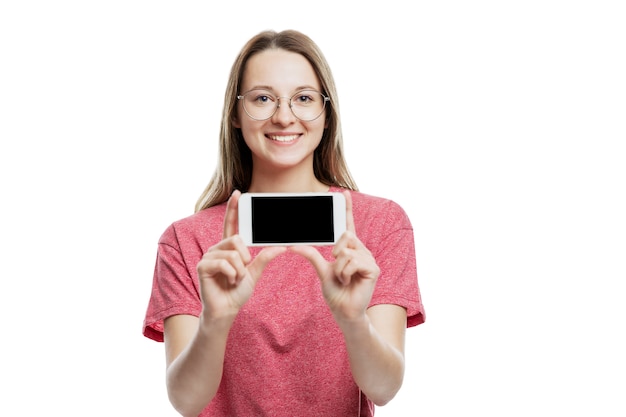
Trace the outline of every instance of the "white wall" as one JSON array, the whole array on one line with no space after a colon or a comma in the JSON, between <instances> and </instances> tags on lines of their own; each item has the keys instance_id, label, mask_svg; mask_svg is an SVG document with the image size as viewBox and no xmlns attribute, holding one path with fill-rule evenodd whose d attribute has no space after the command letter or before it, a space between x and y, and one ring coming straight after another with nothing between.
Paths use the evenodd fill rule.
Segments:
<instances>
[{"instance_id":1,"label":"white wall","mask_svg":"<svg viewBox=\"0 0 626 417\"><path fill-rule=\"evenodd\" d=\"M227 73L236 53L246 40L260 30L296 28L310 35L324 50L338 82L348 161L362 190L396 200L406 209L414 225L420 281L428 322L408 332L406 381L396 399L376 414L382 416L484 416L625 415L625 386L623 281L626 277L625 164L625 18L616 1L436 2L355 2L338 8L341 2L259 2L65 1L5 2L0 5L0 193L2 358L0 415L36 415L52 410L66 416L152 415L174 417L165 394L163 346L141 337L141 325L150 290L157 239L169 222L189 214L214 167L219 120Z\"/></svg>"}]
</instances>

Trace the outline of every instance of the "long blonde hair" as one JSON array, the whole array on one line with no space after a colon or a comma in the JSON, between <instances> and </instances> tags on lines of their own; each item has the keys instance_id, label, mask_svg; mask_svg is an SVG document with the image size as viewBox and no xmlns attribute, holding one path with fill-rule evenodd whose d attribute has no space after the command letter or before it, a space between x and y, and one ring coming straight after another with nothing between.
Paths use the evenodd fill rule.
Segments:
<instances>
[{"instance_id":1,"label":"long blonde hair","mask_svg":"<svg viewBox=\"0 0 626 417\"><path fill-rule=\"evenodd\" d=\"M240 129L234 127L233 122L237 116L237 97L247 61L255 54L268 49L282 49L302 55L309 61L321 83L322 92L331 99L326 108L327 126L323 134L320 144L314 152L314 174L318 180L327 185L332 185L354 190L358 189L349 171L344 157L342 132L341 128L337 93L333 77L329 66L319 47L307 36L295 30L278 31L264 31L251 38L241 50L231 69L225 95L219 141L219 156L216 169L210 181L195 205L196 212L226 201L235 189L246 192L250 186L252 173L252 153L245 143Z\"/></svg>"}]
</instances>

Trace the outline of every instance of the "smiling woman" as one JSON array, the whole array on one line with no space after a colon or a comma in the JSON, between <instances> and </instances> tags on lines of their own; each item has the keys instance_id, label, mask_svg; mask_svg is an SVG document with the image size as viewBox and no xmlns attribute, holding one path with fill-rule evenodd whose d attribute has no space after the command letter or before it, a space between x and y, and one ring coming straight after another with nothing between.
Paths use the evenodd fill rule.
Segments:
<instances>
[{"instance_id":1,"label":"smiling woman","mask_svg":"<svg viewBox=\"0 0 626 417\"><path fill-rule=\"evenodd\" d=\"M289 413L282 391L297 391L303 399L326 393L332 373L313 388L307 375L332 367L324 342L345 339L327 303L316 269L287 250L268 263L230 328L228 349L212 351L202 342L213 302L202 299L196 266L224 237L219 208L235 188L246 192L252 178L252 156L233 120L249 118L241 102L244 59L265 50L268 43L238 55L240 48L262 29L297 27L314 38L332 66L340 102L323 63L310 47L279 47L306 57L318 76L319 92L328 97L322 116L328 123L314 157L313 174L333 191L355 188L396 201L413 221L419 283L431 323L406 331L405 370L402 388L386 406L376 408L376 417L564 415L625 416L626 339L622 336L626 311L621 285L626 275L625 156L626 69L623 1L425 2L387 1L340 9L336 0L322 0L295 7L293 0L263 1L195 2L37 0L0 2L0 131L2 314L3 389L0 416L59 414L65 416L174 416L164 381L164 345L143 337L140 330L150 295L157 240L172 220L188 216L217 166L216 180L201 201L196 224L186 219L165 234L159 248L154 301L147 327L174 345L177 315L202 316L185 354L223 355L224 386L210 402L222 401L230 391L231 374L250 368L268 374L244 404L275 394ZM414 295L389 268L405 254L387 256L380 248L393 249L395 211L371 206L352 193L356 236L367 247L381 270L367 311ZM299 381L276 379L277 366L301 368ZM268 89L283 108L294 93ZM108 380L106 400L94 384ZM273 126L269 131L293 130L300 121L290 126ZM339 119L345 147L337 145ZM343 149L352 176L345 175ZM165 319L174 331L159 329ZM390 220L380 226L382 210ZM251 350L241 353L234 341ZM227 115L220 133L223 106Z\"/></svg>"},{"instance_id":2,"label":"smiling woman","mask_svg":"<svg viewBox=\"0 0 626 417\"><path fill-rule=\"evenodd\" d=\"M405 329L423 323L425 318L418 286L412 224L403 209L393 201L359 192L345 163L336 92L332 74L319 48L309 37L294 30L260 32L243 47L231 70L222 117L219 164L213 177L197 203L195 214L173 222L160 237L152 291L144 323L144 336L165 343L167 371L166 384L171 403L182 415L221 416L243 415L268 416L318 415L331 416L373 416L375 405L387 404L396 394L403 382ZM292 193L344 194L345 230L334 244L254 247L245 245L238 231L238 207L242 192L264 195Z\"/></svg>"},{"instance_id":3,"label":"smiling woman","mask_svg":"<svg viewBox=\"0 0 626 417\"><path fill-rule=\"evenodd\" d=\"M251 56L246 64L241 83L240 89L247 92L237 97L244 97L240 102L244 112L239 112L233 124L236 128L240 129L246 146L251 150L253 175L249 191L254 192L273 191L327 191L329 186L316 179L312 171L314 152L322 140L326 119L322 115L326 101L320 92L321 86L313 67L305 57L300 54L282 49L275 48L262 51ZM280 175L276 175L276 167L281 167Z\"/></svg>"}]
</instances>

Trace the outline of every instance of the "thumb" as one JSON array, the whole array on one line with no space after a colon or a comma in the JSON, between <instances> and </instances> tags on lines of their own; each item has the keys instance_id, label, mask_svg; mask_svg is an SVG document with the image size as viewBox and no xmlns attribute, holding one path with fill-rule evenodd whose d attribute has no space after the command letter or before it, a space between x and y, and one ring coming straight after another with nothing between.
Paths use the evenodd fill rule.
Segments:
<instances>
[{"instance_id":1,"label":"thumb","mask_svg":"<svg viewBox=\"0 0 626 417\"><path fill-rule=\"evenodd\" d=\"M238 200L242 193L238 190L234 190L231 196L228 200L224 219L223 238L224 239L228 238L234 235L238 232Z\"/></svg>"}]
</instances>

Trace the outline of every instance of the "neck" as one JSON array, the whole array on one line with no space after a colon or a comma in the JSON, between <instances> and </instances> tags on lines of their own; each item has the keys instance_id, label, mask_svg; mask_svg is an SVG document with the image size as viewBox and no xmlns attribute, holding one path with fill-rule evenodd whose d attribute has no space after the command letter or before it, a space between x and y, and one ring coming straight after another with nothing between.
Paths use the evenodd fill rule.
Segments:
<instances>
[{"instance_id":1,"label":"neck","mask_svg":"<svg viewBox=\"0 0 626 417\"><path fill-rule=\"evenodd\" d=\"M271 172L260 170L253 170L252 179L249 192L271 192L275 193L284 192L328 192L329 186L320 182L313 174L312 168L302 172L297 172L296 168L292 169L280 170L273 168Z\"/></svg>"}]
</instances>

